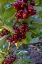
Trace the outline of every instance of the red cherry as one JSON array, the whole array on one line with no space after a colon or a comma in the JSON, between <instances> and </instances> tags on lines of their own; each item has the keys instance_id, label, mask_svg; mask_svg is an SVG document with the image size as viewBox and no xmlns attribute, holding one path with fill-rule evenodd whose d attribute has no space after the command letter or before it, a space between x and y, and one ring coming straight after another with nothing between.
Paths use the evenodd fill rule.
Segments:
<instances>
[{"instance_id":1,"label":"red cherry","mask_svg":"<svg viewBox=\"0 0 42 64\"><path fill-rule=\"evenodd\" d=\"M28 10L30 14L34 9L33 6L28 6Z\"/></svg>"},{"instance_id":2,"label":"red cherry","mask_svg":"<svg viewBox=\"0 0 42 64\"><path fill-rule=\"evenodd\" d=\"M0 37L3 37L4 35L4 33L0 33Z\"/></svg>"},{"instance_id":3,"label":"red cherry","mask_svg":"<svg viewBox=\"0 0 42 64\"><path fill-rule=\"evenodd\" d=\"M22 8L26 7L26 3L22 2L21 3L21 8Z\"/></svg>"},{"instance_id":4,"label":"red cherry","mask_svg":"<svg viewBox=\"0 0 42 64\"><path fill-rule=\"evenodd\" d=\"M34 1L30 1L30 3L33 7L35 4L35 2Z\"/></svg>"},{"instance_id":5,"label":"red cherry","mask_svg":"<svg viewBox=\"0 0 42 64\"><path fill-rule=\"evenodd\" d=\"M13 38L12 37L8 37L7 40L8 42L12 42L13 40Z\"/></svg>"},{"instance_id":6,"label":"red cherry","mask_svg":"<svg viewBox=\"0 0 42 64\"><path fill-rule=\"evenodd\" d=\"M13 5L16 10L20 9L19 3L17 2L16 1Z\"/></svg>"},{"instance_id":7,"label":"red cherry","mask_svg":"<svg viewBox=\"0 0 42 64\"><path fill-rule=\"evenodd\" d=\"M22 33L20 34L23 35L26 33L24 32Z\"/></svg>"},{"instance_id":8,"label":"red cherry","mask_svg":"<svg viewBox=\"0 0 42 64\"><path fill-rule=\"evenodd\" d=\"M22 34L22 39L25 39L26 37L25 33L23 36Z\"/></svg>"},{"instance_id":9,"label":"red cherry","mask_svg":"<svg viewBox=\"0 0 42 64\"><path fill-rule=\"evenodd\" d=\"M18 38L18 42L19 42L23 39L20 38Z\"/></svg>"},{"instance_id":10,"label":"red cherry","mask_svg":"<svg viewBox=\"0 0 42 64\"><path fill-rule=\"evenodd\" d=\"M28 0L23 0L23 2L27 3Z\"/></svg>"},{"instance_id":11,"label":"red cherry","mask_svg":"<svg viewBox=\"0 0 42 64\"><path fill-rule=\"evenodd\" d=\"M29 15L31 16L36 14L36 10L32 11Z\"/></svg>"},{"instance_id":12,"label":"red cherry","mask_svg":"<svg viewBox=\"0 0 42 64\"><path fill-rule=\"evenodd\" d=\"M6 29L4 29L3 32L5 35L9 33L10 32Z\"/></svg>"},{"instance_id":13,"label":"red cherry","mask_svg":"<svg viewBox=\"0 0 42 64\"><path fill-rule=\"evenodd\" d=\"M22 19L22 16L23 10L19 10L17 13L17 15L19 18L17 19Z\"/></svg>"},{"instance_id":14,"label":"red cherry","mask_svg":"<svg viewBox=\"0 0 42 64\"><path fill-rule=\"evenodd\" d=\"M18 11L15 15L15 17L18 21L18 19L22 19L22 13L21 15L19 11L19 14Z\"/></svg>"},{"instance_id":15,"label":"red cherry","mask_svg":"<svg viewBox=\"0 0 42 64\"><path fill-rule=\"evenodd\" d=\"M21 26L23 28L25 28L27 26L26 23L22 23Z\"/></svg>"},{"instance_id":16,"label":"red cherry","mask_svg":"<svg viewBox=\"0 0 42 64\"><path fill-rule=\"evenodd\" d=\"M17 37L17 34L14 34L13 37L15 39L17 39L18 35Z\"/></svg>"},{"instance_id":17,"label":"red cherry","mask_svg":"<svg viewBox=\"0 0 42 64\"><path fill-rule=\"evenodd\" d=\"M27 0L17 0L17 2L23 2L27 3Z\"/></svg>"},{"instance_id":18,"label":"red cherry","mask_svg":"<svg viewBox=\"0 0 42 64\"><path fill-rule=\"evenodd\" d=\"M14 31L15 29L19 29L18 28L17 26L13 26Z\"/></svg>"},{"instance_id":19,"label":"red cherry","mask_svg":"<svg viewBox=\"0 0 42 64\"><path fill-rule=\"evenodd\" d=\"M13 43L16 43L17 41L17 39L15 39L14 38Z\"/></svg>"},{"instance_id":20,"label":"red cherry","mask_svg":"<svg viewBox=\"0 0 42 64\"><path fill-rule=\"evenodd\" d=\"M11 61L9 59L5 59L2 63L3 64L11 64Z\"/></svg>"},{"instance_id":21,"label":"red cherry","mask_svg":"<svg viewBox=\"0 0 42 64\"><path fill-rule=\"evenodd\" d=\"M17 21L20 17L19 16L19 14L18 16L16 12L15 17Z\"/></svg>"},{"instance_id":22,"label":"red cherry","mask_svg":"<svg viewBox=\"0 0 42 64\"><path fill-rule=\"evenodd\" d=\"M21 16L23 12L23 10L19 10L17 13L17 15Z\"/></svg>"},{"instance_id":23,"label":"red cherry","mask_svg":"<svg viewBox=\"0 0 42 64\"><path fill-rule=\"evenodd\" d=\"M36 14L36 10L34 10L33 13L34 16Z\"/></svg>"},{"instance_id":24,"label":"red cherry","mask_svg":"<svg viewBox=\"0 0 42 64\"><path fill-rule=\"evenodd\" d=\"M29 31L29 27L27 27L26 26L25 31Z\"/></svg>"},{"instance_id":25,"label":"red cherry","mask_svg":"<svg viewBox=\"0 0 42 64\"><path fill-rule=\"evenodd\" d=\"M23 10L23 18L26 19L28 18L28 13L26 9L24 12Z\"/></svg>"},{"instance_id":26,"label":"red cherry","mask_svg":"<svg viewBox=\"0 0 42 64\"><path fill-rule=\"evenodd\" d=\"M22 28L20 28L20 33L24 33L24 29Z\"/></svg>"},{"instance_id":27,"label":"red cherry","mask_svg":"<svg viewBox=\"0 0 42 64\"><path fill-rule=\"evenodd\" d=\"M15 34L19 34L19 30L17 28L15 31Z\"/></svg>"},{"instance_id":28,"label":"red cherry","mask_svg":"<svg viewBox=\"0 0 42 64\"><path fill-rule=\"evenodd\" d=\"M16 60L16 56L11 56L11 63L12 63Z\"/></svg>"}]
</instances>

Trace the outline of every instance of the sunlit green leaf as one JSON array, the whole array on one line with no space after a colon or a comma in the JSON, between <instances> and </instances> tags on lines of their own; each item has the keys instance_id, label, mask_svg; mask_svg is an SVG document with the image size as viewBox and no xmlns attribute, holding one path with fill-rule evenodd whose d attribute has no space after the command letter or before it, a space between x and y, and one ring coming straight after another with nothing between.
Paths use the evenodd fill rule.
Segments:
<instances>
[{"instance_id":1,"label":"sunlit green leaf","mask_svg":"<svg viewBox=\"0 0 42 64\"><path fill-rule=\"evenodd\" d=\"M6 35L1 38L0 39L0 49L2 47L5 42L7 38L7 35Z\"/></svg>"}]
</instances>

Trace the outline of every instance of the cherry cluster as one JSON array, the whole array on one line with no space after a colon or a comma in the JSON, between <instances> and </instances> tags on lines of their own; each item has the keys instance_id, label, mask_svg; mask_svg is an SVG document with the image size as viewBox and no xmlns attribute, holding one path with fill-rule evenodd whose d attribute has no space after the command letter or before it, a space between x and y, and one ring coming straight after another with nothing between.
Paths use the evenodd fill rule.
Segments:
<instances>
[{"instance_id":1,"label":"cherry cluster","mask_svg":"<svg viewBox=\"0 0 42 64\"><path fill-rule=\"evenodd\" d=\"M1 63L4 64L11 64L16 60L16 56L11 56L10 59L5 58L3 62Z\"/></svg>"},{"instance_id":2,"label":"cherry cluster","mask_svg":"<svg viewBox=\"0 0 42 64\"><path fill-rule=\"evenodd\" d=\"M30 0L30 5L27 3L29 3L28 0L18 0L13 4L14 8L18 11L15 13L15 17L18 21L18 19L27 19L28 17L36 14L36 9L35 11L33 7L35 4L36 3L32 0Z\"/></svg>"},{"instance_id":3,"label":"cherry cluster","mask_svg":"<svg viewBox=\"0 0 42 64\"><path fill-rule=\"evenodd\" d=\"M2 36L6 35L10 33L7 29L4 28L2 32L1 34L0 32L0 37L4 37Z\"/></svg>"},{"instance_id":4,"label":"cherry cluster","mask_svg":"<svg viewBox=\"0 0 42 64\"><path fill-rule=\"evenodd\" d=\"M29 31L29 28L25 22L24 21L21 25L21 27L19 29L17 26L13 26L13 28L15 32L15 34L13 34L13 36L8 37L7 41L9 42L16 43L21 41L21 40L26 38L26 32Z\"/></svg>"}]
</instances>

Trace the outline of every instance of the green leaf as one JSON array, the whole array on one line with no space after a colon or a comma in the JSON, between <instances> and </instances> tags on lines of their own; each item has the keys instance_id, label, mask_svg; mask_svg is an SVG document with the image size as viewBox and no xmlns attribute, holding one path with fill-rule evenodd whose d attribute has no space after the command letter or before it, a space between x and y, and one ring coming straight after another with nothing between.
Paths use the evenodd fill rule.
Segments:
<instances>
[{"instance_id":1,"label":"green leaf","mask_svg":"<svg viewBox=\"0 0 42 64\"><path fill-rule=\"evenodd\" d=\"M30 33L28 32L26 33L26 37L29 43L30 40L31 41L32 38Z\"/></svg>"},{"instance_id":2,"label":"green leaf","mask_svg":"<svg viewBox=\"0 0 42 64\"><path fill-rule=\"evenodd\" d=\"M30 42L30 44L34 44L38 42L39 38L37 37L38 38L33 38Z\"/></svg>"},{"instance_id":3,"label":"green leaf","mask_svg":"<svg viewBox=\"0 0 42 64\"><path fill-rule=\"evenodd\" d=\"M41 1L42 0L35 0L35 4L38 5L40 5Z\"/></svg>"},{"instance_id":4,"label":"green leaf","mask_svg":"<svg viewBox=\"0 0 42 64\"><path fill-rule=\"evenodd\" d=\"M22 42L17 42L17 47L18 49L21 45L22 47Z\"/></svg>"},{"instance_id":5,"label":"green leaf","mask_svg":"<svg viewBox=\"0 0 42 64\"><path fill-rule=\"evenodd\" d=\"M3 57L1 58L0 59L0 64L2 64L2 63L4 59Z\"/></svg>"},{"instance_id":6,"label":"green leaf","mask_svg":"<svg viewBox=\"0 0 42 64\"><path fill-rule=\"evenodd\" d=\"M22 40L23 45L24 44L28 44L29 43L27 38L26 38Z\"/></svg>"},{"instance_id":7,"label":"green leaf","mask_svg":"<svg viewBox=\"0 0 42 64\"><path fill-rule=\"evenodd\" d=\"M8 2L13 2L17 0L0 0L0 4L4 4Z\"/></svg>"},{"instance_id":8,"label":"green leaf","mask_svg":"<svg viewBox=\"0 0 42 64\"><path fill-rule=\"evenodd\" d=\"M13 26L13 21L11 20L6 20L5 23L7 26Z\"/></svg>"},{"instance_id":9,"label":"green leaf","mask_svg":"<svg viewBox=\"0 0 42 64\"><path fill-rule=\"evenodd\" d=\"M31 21L31 25L36 26L34 27L38 28L42 29L42 20L38 18L39 19L34 19Z\"/></svg>"},{"instance_id":10,"label":"green leaf","mask_svg":"<svg viewBox=\"0 0 42 64\"><path fill-rule=\"evenodd\" d=\"M19 61L12 63L15 64L28 64L32 62L30 59L20 59L22 60L17 60Z\"/></svg>"},{"instance_id":11,"label":"green leaf","mask_svg":"<svg viewBox=\"0 0 42 64\"><path fill-rule=\"evenodd\" d=\"M42 11L39 12L39 17L42 18Z\"/></svg>"},{"instance_id":12,"label":"green leaf","mask_svg":"<svg viewBox=\"0 0 42 64\"><path fill-rule=\"evenodd\" d=\"M6 35L1 38L0 39L0 49L2 47L6 40L8 35Z\"/></svg>"},{"instance_id":13,"label":"green leaf","mask_svg":"<svg viewBox=\"0 0 42 64\"><path fill-rule=\"evenodd\" d=\"M2 21L6 22L4 21L9 20L10 20L14 18L14 13L15 15L16 9L15 11L12 5L11 7L6 10L5 11L2 17Z\"/></svg>"},{"instance_id":14,"label":"green leaf","mask_svg":"<svg viewBox=\"0 0 42 64\"><path fill-rule=\"evenodd\" d=\"M15 54L18 56L23 56L29 53L27 52L29 51L21 51Z\"/></svg>"},{"instance_id":15,"label":"green leaf","mask_svg":"<svg viewBox=\"0 0 42 64\"><path fill-rule=\"evenodd\" d=\"M29 31L35 36L39 36L40 34L40 30L36 29L32 30Z\"/></svg>"},{"instance_id":16,"label":"green leaf","mask_svg":"<svg viewBox=\"0 0 42 64\"><path fill-rule=\"evenodd\" d=\"M42 11L42 6L34 6L34 9L38 11Z\"/></svg>"}]
</instances>

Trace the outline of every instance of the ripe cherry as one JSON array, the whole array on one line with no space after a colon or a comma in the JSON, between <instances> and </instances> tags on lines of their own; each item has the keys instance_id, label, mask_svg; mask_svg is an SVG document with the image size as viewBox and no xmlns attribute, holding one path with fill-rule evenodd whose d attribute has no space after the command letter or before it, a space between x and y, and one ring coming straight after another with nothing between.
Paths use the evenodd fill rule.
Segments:
<instances>
[{"instance_id":1,"label":"ripe cherry","mask_svg":"<svg viewBox=\"0 0 42 64\"><path fill-rule=\"evenodd\" d=\"M23 18L26 19L28 18L28 13L26 9L24 12L23 10Z\"/></svg>"},{"instance_id":2,"label":"ripe cherry","mask_svg":"<svg viewBox=\"0 0 42 64\"><path fill-rule=\"evenodd\" d=\"M18 16L16 12L15 17L17 21L20 17L19 16L19 14Z\"/></svg>"},{"instance_id":3,"label":"ripe cherry","mask_svg":"<svg viewBox=\"0 0 42 64\"><path fill-rule=\"evenodd\" d=\"M29 28L28 25L25 29L25 31L29 31Z\"/></svg>"},{"instance_id":4,"label":"ripe cherry","mask_svg":"<svg viewBox=\"0 0 42 64\"><path fill-rule=\"evenodd\" d=\"M13 37L15 39L17 39L18 38L17 34L14 34Z\"/></svg>"},{"instance_id":5,"label":"ripe cherry","mask_svg":"<svg viewBox=\"0 0 42 64\"><path fill-rule=\"evenodd\" d=\"M23 2L27 3L28 0L23 0Z\"/></svg>"},{"instance_id":6,"label":"ripe cherry","mask_svg":"<svg viewBox=\"0 0 42 64\"><path fill-rule=\"evenodd\" d=\"M3 32L5 35L9 33L10 32L6 29L4 29Z\"/></svg>"},{"instance_id":7,"label":"ripe cherry","mask_svg":"<svg viewBox=\"0 0 42 64\"><path fill-rule=\"evenodd\" d=\"M33 10L29 15L31 16L36 14L36 10Z\"/></svg>"},{"instance_id":8,"label":"ripe cherry","mask_svg":"<svg viewBox=\"0 0 42 64\"><path fill-rule=\"evenodd\" d=\"M12 63L16 60L16 56L11 56L11 63Z\"/></svg>"},{"instance_id":9,"label":"ripe cherry","mask_svg":"<svg viewBox=\"0 0 42 64\"><path fill-rule=\"evenodd\" d=\"M22 39L25 39L26 37L25 33L23 36L22 34Z\"/></svg>"},{"instance_id":10,"label":"ripe cherry","mask_svg":"<svg viewBox=\"0 0 42 64\"><path fill-rule=\"evenodd\" d=\"M28 6L28 12L30 13L34 10L33 6Z\"/></svg>"},{"instance_id":11,"label":"ripe cherry","mask_svg":"<svg viewBox=\"0 0 42 64\"><path fill-rule=\"evenodd\" d=\"M22 28L20 28L20 33L24 33L24 29Z\"/></svg>"},{"instance_id":12,"label":"ripe cherry","mask_svg":"<svg viewBox=\"0 0 42 64\"><path fill-rule=\"evenodd\" d=\"M23 10L19 10L17 13L17 15L21 16L23 12Z\"/></svg>"},{"instance_id":13,"label":"ripe cherry","mask_svg":"<svg viewBox=\"0 0 42 64\"><path fill-rule=\"evenodd\" d=\"M22 8L26 7L26 3L22 2L21 3L21 8Z\"/></svg>"},{"instance_id":14,"label":"ripe cherry","mask_svg":"<svg viewBox=\"0 0 42 64\"><path fill-rule=\"evenodd\" d=\"M30 3L33 7L35 4L35 2L34 1L30 1Z\"/></svg>"},{"instance_id":15,"label":"ripe cherry","mask_svg":"<svg viewBox=\"0 0 42 64\"><path fill-rule=\"evenodd\" d=\"M22 28L25 28L27 26L26 23L23 22L21 25Z\"/></svg>"},{"instance_id":16,"label":"ripe cherry","mask_svg":"<svg viewBox=\"0 0 42 64\"><path fill-rule=\"evenodd\" d=\"M8 37L7 40L8 42L12 42L13 40L13 38L12 37Z\"/></svg>"},{"instance_id":17,"label":"ripe cherry","mask_svg":"<svg viewBox=\"0 0 42 64\"><path fill-rule=\"evenodd\" d=\"M19 29L18 28L17 26L13 26L14 31L15 29Z\"/></svg>"},{"instance_id":18,"label":"ripe cherry","mask_svg":"<svg viewBox=\"0 0 42 64\"><path fill-rule=\"evenodd\" d=\"M14 39L13 42L13 44L17 42L17 39Z\"/></svg>"},{"instance_id":19,"label":"ripe cherry","mask_svg":"<svg viewBox=\"0 0 42 64\"><path fill-rule=\"evenodd\" d=\"M0 33L0 37L3 37L4 35L4 33Z\"/></svg>"},{"instance_id":20,"label":"ripe cherry","mask_svg":"<svg viewBox=\"0 0 42 64\"><path fill-rule=\"evenodd\" d=\"M19 10L20 8L18 1L17 3L16 1L13 5L16 10Z\"/></svg>"},{"instance_id":21,"label":"ripe cherry","mask_svg":"<svg viewBox=\"0 0 42 64\"><path fill-rule=\"evenodd\" d=\"M18 38L18 42L20 42L22 39L23 38Z\"/></svg>"},{"instance_id":22,"label":"ripe cherry","mask_svg":"<svg viewBox=\"0 0 42 64\"><path fill-rule=\"evenodd\" d=\"M9 59L5 59L2 63L3 64L11 64L11 61Z\"/></svg>"}]
</instances>

